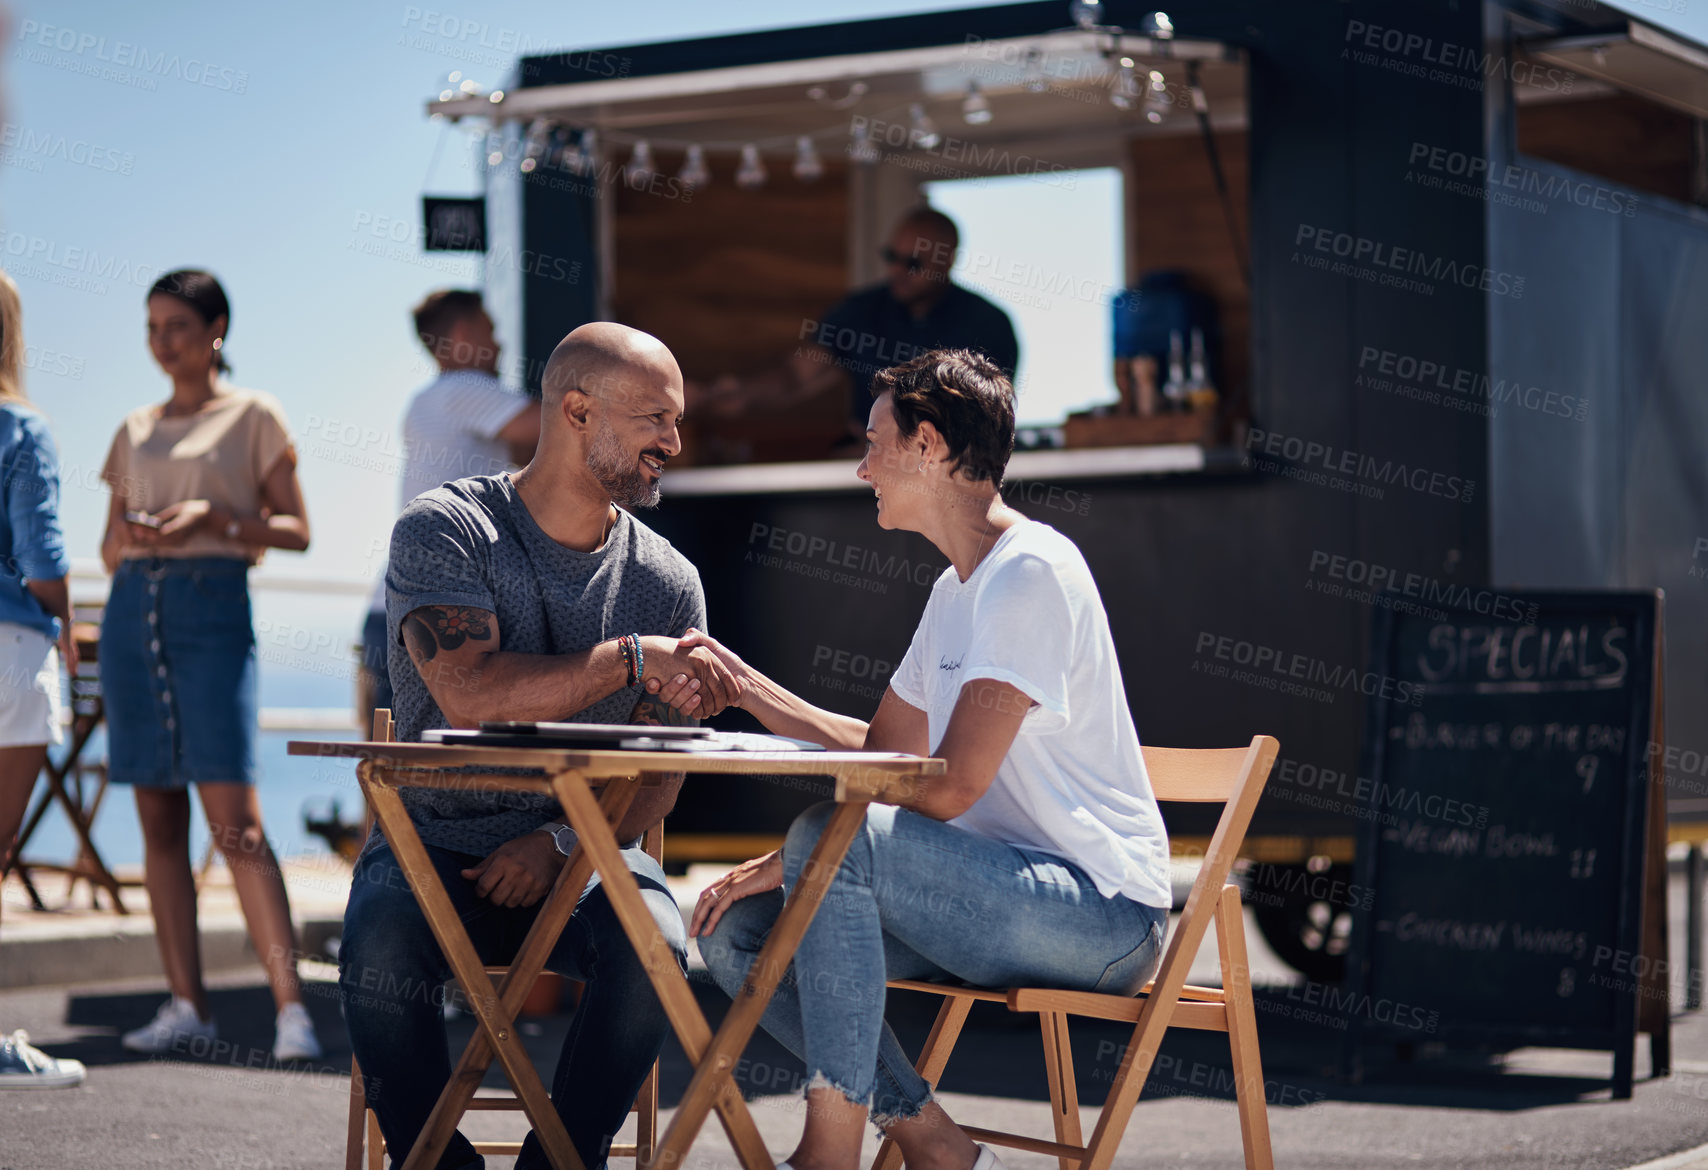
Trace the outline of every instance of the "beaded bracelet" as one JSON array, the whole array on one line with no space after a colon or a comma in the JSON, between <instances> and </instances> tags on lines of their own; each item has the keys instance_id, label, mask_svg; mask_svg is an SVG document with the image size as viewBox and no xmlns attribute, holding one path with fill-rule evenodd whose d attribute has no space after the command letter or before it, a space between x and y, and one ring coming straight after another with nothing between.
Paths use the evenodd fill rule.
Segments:
<instances>
[{"instance_id":1,"label":"beaded bracelet","mask_svg":"<svg viewBox=\"0 0 1708 1170\"><path fill-rule=\"evenodd\" d=\"M617 639L617 648L624 663L627 675L626 686L635 686L636 678L636 673L635 663L629 637L625 635Z\"/></svg>"},{"instance_id":2,"label":"beaded bracelet","mask_svg":"<svg viewBox=\"0 0 1708 1170\"><path fill-rule=\"evenodd\" d=\"M618 649L624 661L628 674L626 686L637 686L644 678L644 652L638 634L629 634L618 638Z\"/></svg>"}]
</instances>

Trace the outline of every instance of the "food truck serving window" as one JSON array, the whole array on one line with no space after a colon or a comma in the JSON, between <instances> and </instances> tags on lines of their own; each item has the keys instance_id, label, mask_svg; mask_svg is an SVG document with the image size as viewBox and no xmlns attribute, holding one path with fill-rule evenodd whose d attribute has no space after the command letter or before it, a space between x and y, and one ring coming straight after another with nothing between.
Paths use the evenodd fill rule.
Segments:
<instances>
[{"instance_id":1,"label":"food truck serving window","mask_svg":"<svg viewBox=\"0 0 1708 1170\"><path fill-rule=\"evenodd\" d=\"M955 282L990 299L1008 313L1018 337L1020 358L1015 378L1019 427L1057 427L1069 413L1110 404L1118 397L1109 362L1112 301L1125 286L1122 175L1113 167L1060 172L1045 182L1022 176L927 183L923 191L931 205L949 214L960 227L962 242L952 276Z\"/></svg>"},{"instance_id":2,"label":"food truck serving window","mask_svg":"<svg viewBox=\"0 0 1708 1170\"><path fill-rule=\"evenodd\" d=\"M1135 473L1203 465L1202 449L1221 443L1243 415L1249 371L1246 200L1246 78L1243 57L1214 42L1075 31L668 74L523 87L504 96L503 113L540 138L537 167L567 156L593 183L599 315L655 333L674 350L691 387L680 467L833 459L847 449L861 387L830 385L849 360L826 358L826 321L872 320L884 306L847 309L850 292L895 289L895 225L925 201L961 221L958 282L1005 308L1021 335L1019 380L1026 441L1054 447L1189 447L1192 451L1132 458ZM876 369L907 357L937 325L915 329L904 346L878 336L867 364ZM433 105L451 116L481 112L460 99ZM957 318L989 320L963 300Z\"/></svg>"}]
</instances>

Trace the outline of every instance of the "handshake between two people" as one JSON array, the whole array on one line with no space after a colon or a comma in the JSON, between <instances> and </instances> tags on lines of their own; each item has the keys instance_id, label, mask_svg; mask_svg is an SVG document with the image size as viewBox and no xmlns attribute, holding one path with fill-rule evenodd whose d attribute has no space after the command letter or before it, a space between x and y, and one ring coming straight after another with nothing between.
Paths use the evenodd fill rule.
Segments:
<instances>
[{"instance_id":1,"label":"handshake between two people","mask_svg":"<svg viewBox=\"0 0 1708 1170\"><path fill-rule=\"evenodd\" d=\"M713 717L728 707L739 707L751 681L749 669L740 657L704 632L691 628L679 639L660 637L643 637L645 692L685 718L702 719Z\"/></svg>"},{"instance_id":2,"label":"handshake between two people","mask_svg":"<svg viewBox=\"0 0 1708 1170\"><path fill-rule=\"evenodd\" d=\"M729 706L739 705L749 678L749 668L738 656L707 635L691 628L682 638L642 636L646 693L685 719L709 718ZM462 869L461 876L473 883L475 895L503 907L533 906L549 892L565 860L549 835L533 831L503 844L472 867Z\"/></svg>"}]
</instances>

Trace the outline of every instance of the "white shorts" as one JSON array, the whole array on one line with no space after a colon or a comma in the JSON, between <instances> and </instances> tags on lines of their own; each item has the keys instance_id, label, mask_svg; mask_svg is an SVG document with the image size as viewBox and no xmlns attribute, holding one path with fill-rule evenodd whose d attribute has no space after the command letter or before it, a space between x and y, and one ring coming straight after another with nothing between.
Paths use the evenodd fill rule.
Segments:
<instances>
[{"instance_id":1,"label":"white shorts","mask_svg":"<svg viewBox=\"0 0 1708 1170\"><path fill-rule=\"evenodd\" d=\"M60 662L55 643L36 629L0 621L0 748L48 744L59 745L63 739L63 704Z\"/></svg>"}]
</instances>

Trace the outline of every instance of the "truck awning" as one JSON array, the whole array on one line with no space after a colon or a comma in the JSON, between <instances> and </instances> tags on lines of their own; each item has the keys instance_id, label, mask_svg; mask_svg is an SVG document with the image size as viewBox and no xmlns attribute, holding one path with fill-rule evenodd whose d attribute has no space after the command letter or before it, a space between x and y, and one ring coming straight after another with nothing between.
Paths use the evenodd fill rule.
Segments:
<instances>
[{"instance_id":1,"label":"truck awning","mask_svg":"<svg viewBox=\"0 0 1708 1170\"><path fill-rule=\"evenodd\" d=\"M988 123L962 128L960 117L936 107L932 112L963 137L995 138L1048 132L1068 124L1077 129L1145 129L1145 118L1108 101L1125 56L1144 80L1152 69L1161 73L1173 92L1184 93L1186 63L1195 62L1213 116L1245 117L1245 74L1242 53L1219 42L1191 38L1153 39L1138 35L1073 29L1000 39L969 38L959 43L774 61L642 76L584 80L509 90L498 103L476 94L429 102L428 112L455 118L469 116L527 123L536 118L633 137L706 142L740 142L825 133L833 126L845 129L851 115L904 115L911 103L960 105L973 83L988 100L992 116Z\"/></svg>"},{"instance_id":2,"label":"truck awning","mask_svg":"<svg viewBox=\"0 0 1708 1170\"><path fill-rule=\"evenodd\" d=\"M1608 31L1590 34L1530 39L1520 45L1526 55L1699 118L1708 118L1708 51L1686 40L1637 21L1629 21Z\"/></svg>"}]
</instances>

